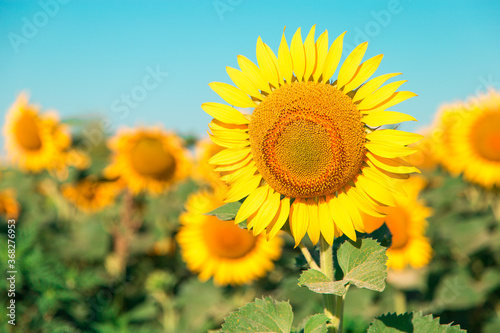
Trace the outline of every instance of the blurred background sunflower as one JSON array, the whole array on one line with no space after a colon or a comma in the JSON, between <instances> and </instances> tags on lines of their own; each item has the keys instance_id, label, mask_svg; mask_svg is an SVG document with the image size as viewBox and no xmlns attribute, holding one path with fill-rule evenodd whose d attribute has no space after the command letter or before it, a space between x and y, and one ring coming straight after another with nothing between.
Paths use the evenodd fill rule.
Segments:
<instances>
[{"instance_id":1,"label":"blurred background sunflower","mask_svg":"<svg viewBox=\"0 0 500 333\"><path fill-rule=\"evenodd\" d=\"M181 249L181 254L189 269L198 274L201 280L205 281L212 277L217 285L235 285L249 283L258 278L262 277L274 268L274 262L281 256L283 241L279 236L267 241L265 235L254 236L250 231L241 228L232 221L223 221L214 216L203 215L223 204L224 189L212 192L202 192L191 195L186 203L186 212L179 217L181 225L176 237Z\"/></svg>"},{"instance_id":2,"label":"blurred background sunflower","mask_svg":"<svg viewBox=\"0 0 500 333\"><path fill-rule=\"evenodd\" d=\"M139 128L135 129L123 130L110 140L108 144L112 154L112 160L110 164L104 171L105 176L122 183L134 193L148 191L153 194L158 194L164 191L176 182L184 179L189 175L191 164L188 151L183 146L182 140L173 133L169 133L159 128Z\"/></svg>"}]
</instances>

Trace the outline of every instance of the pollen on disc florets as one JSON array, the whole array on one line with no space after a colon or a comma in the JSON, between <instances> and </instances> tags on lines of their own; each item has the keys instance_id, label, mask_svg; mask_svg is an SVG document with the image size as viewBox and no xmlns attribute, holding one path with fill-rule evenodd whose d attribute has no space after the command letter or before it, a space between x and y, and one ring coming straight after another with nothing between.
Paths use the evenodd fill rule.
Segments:
<instances>
[{"instance_id":1,"label":"pollen on disc florets","mask_svg":"<svg viewBox=\"0 0 500 333\"><path fill-rule=\"evenodd\" d=\"M365 153L364 143L366 134L361 120L361 116L350 98L341 91L331 85L311 82L296 82L281 87L273 92L254 110L249 127L250 142L255 163L264 180L276 191L286 196L307 198L334 193L356 177L360 169Z\"/></svg>"}]
</instances>

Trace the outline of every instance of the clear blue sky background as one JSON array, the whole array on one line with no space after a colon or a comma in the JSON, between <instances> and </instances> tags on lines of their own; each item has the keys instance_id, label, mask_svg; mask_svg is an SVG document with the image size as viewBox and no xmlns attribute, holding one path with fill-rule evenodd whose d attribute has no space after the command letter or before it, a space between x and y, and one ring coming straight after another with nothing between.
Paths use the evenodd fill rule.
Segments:
<instances>
[{"instance_id":1,"label":"clear blue sky background","mask_svg":"<svg viewBox=\"0 0 500 333\"><path fill-rule=\"evenodd\" d=\"M312 24L317 24L316 37L327 28L331 40L344 31L348 31L344 42L351 47L368 39L369 45L365 59L382 52L385 56L377 73L404 72L403 78L408 80L403 89L416 92L419 96L390 109L411 114L419 120L419 124L404 124L403 129L413 130L430 123L439 104L466 98L490 85L500 89L500 1L411 1L407 0L359 1L261 1L239 0L175 1L121 1L61 0L36 1L0 1L0 122L3 127L3 116L19 92L28 90L32 101L46 109L57 109L62 118L100 116L109 119L113 130L121 126L164 124L165 128L203 136L210 118L199 107L205 101L222 101L207 85L214 80L231 83L224 66L237 67L236 55L242 54L255 61L255 46L258 35L277 53L284 25L289 42L297 27L302 27L304 39ZM124 108L120 98L141 86L149 71L157 68L169 74L136 105ZM32 23L36 30L28 30Z\"/></svg>"}]
</instances>

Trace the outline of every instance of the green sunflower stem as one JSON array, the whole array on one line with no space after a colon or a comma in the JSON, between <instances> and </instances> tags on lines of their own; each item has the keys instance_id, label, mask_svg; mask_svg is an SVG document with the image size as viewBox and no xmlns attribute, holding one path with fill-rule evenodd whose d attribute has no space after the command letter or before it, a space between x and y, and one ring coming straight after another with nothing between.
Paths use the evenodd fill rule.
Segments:
<instances>
[{"instance_id":1,"label":"green sunflower stem","mask_svg":"<svg viewBox=\"0 0 500 333\"><path fill-rule=\"evenodd\" d=\"M324 311L327 316L331 318L332 326L329 327L329 332L332 333L336 332L341 333L342 327L343 299L339 297L332 294L323 294L324 307ZM333 251L333 246L328 244L322 236L320 239L320 266L322 273L326 275L330 279L334 281Z\"/></svg>"}]
</instances>

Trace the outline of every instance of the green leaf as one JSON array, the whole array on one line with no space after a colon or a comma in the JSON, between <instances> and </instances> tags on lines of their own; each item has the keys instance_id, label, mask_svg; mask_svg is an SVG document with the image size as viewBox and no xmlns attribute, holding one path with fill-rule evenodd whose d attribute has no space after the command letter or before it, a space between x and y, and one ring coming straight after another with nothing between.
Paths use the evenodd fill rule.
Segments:
<instances>
[{"instance_id":1,"label":"green leaf","mask_svg":"<svg viewBox=\"0 0 500 333\"><path fill-rule=\"evenodd\" d=\"M431 315L423 316L421 312L412 312L398 315L394 313L380 316L375 319L370 326L367 333L398 333L402 332L413 333L461 333L466 331L462 330L458 325L454 326L450 324L445 325L441 325L438 318L433 318L432 313Z\"/></svg>"},{"instance_id":2,"label":"green leaf","mask_svg":"<svg viewBox=\"0 0 500 333\"><path fill-rule=\"evenodd\" d=\"M219 333L241 333L264 332L290 333L293 319L292 308L288 302L283 302L275 301L268 297L261 299L256 299L254 303L249 303L242 307L236 312L231 313L226 319Z\"/></svg>"},{"instance_id":3,"label":"green leaf","mask_svg":"<svg viewBox=\"0 0 500 333\"><path fill-rule=\"evenodd\" d=\"M315 270L308 270L303 272L299 280L299 285L304 285L313 291L319 293L334 294L340 296L346 294L346 284L353 284L358 287L378 291L383 291L385 287L385 280L387 276L387 270L385 264L387 260L385 249L379 243L372 239L358 239L358 242L347 241L341 244L337 252L337 261L339 266L343 273L343 278L338 281L332 281L319 271Z\"/></svg>"},{"instance_id":4,"label":"green leaf","mask_svg":"<svg viewBox=\"0 0 500 333\"><path fill-rule=\"evenodd\" d=\"M299 279L299 285L304 286L317 293L325 294L329 294L342 295L346 293L345 281L332 281L325 275L321 272L315 269L310 269L303 272L302 273Z\"/></svg>"},{"instance_id":5,"label":"green leaf","mask_svg":"<svg viewBox=\"0 0 500 333\"><path fill-rule=\"evenodd\" d=\"M327 332L327 328L326 324L329 320L329 318L324 314L318 314L311 316L308 320L305 325L304 333L325 333Z\"/></svg>"},{"instance_id":6,"label":"green leaf","mask_svg":"<svg viewBox=\"0 0 500 333\"><path fill-rule=\"evenodd\" d=\"M211 211L207 213L204 215L208 215L215 216L221 220L225 221L230 220L234 220L239 209L241 205L241 202L236 201L238 202L234 202L228 203Z\"/></svg>"}]
</instances>

